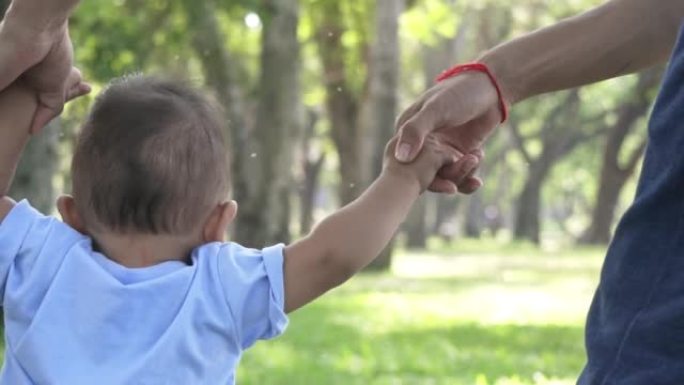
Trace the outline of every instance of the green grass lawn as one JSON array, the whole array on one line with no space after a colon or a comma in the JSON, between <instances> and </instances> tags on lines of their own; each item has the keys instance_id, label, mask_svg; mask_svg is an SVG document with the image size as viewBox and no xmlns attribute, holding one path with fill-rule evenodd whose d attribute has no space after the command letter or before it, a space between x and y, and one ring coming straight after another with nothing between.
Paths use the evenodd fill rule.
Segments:
<instances>
[{"instance_id":1,"label":"green grass lawn","mask_svg":"<svg viewBox=\"0 0 684 385\"><path fill-rule=\"evenodd\" d=\"M465 243L454 249L443 249L438 253L400 253L396 259L392 272L384 274L363 274L315 303L293 314L285 335L273 341L261 342L246 353L238 373L238 384L345 384L472 384L477 385L574 384L585 359L583 344L583 322L598 278L603 251L571 249L560 252L542 252L526 246L501 246L494 243Z\"/></svg>"}]
</instances>

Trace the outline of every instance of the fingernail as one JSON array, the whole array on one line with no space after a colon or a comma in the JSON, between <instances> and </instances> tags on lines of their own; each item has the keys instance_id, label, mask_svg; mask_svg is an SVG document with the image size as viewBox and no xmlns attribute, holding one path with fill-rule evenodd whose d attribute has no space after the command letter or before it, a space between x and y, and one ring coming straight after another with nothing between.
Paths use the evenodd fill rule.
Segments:
<instances>
[{"instance_id":1,"label":"fingernail","mask_svg":"<svg viewBox=\"0 0 684 385\"><path fill-rule=\"evenodd\" d=\"M403 143L401 144L400 144L395 154L396 158L400 161L405 162L409 161L410 151L411 153L411 147L409 144Z\"/></svg>"}]
</instances>

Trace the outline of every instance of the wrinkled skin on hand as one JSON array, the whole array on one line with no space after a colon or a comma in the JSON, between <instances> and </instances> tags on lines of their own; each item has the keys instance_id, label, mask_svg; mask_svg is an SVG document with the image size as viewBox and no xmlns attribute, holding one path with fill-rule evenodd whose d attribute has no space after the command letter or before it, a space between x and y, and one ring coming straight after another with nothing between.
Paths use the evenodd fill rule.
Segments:
<instances>
[{"instance_id":1,"label":"wrinkled skin on hand","mask_svg":"<svg viewBox=\"0 0 684 385\"><path fill-rule=\"evenodd\" d=\"M462 158L463 154L432 134L428 134L424 140L421 152L413 162L409 163L401 163L394 158L394 150L398 141L397 135L389 141L385 149L383 172L388 172L397 175L402 175L407 179L416 181L420 187L421 193L428 189L432 182L436 174L442 167L452 165L458 160ZM456 176L461 179L472 174L477 166L476 162L462 162L460 167L456 169L461 173Z\"/></svg>"},{"instance_id":2,"label":"wrinkled skin on hand","mask_svg":"<svg viewBox=\"0 0 684 385\"><path fill-rule=\"evenodd\" d=\"M474 175L476 169L467 175L463 175L462 169L471 169L470 164L479 165L485 155L482 149L485 141L502 120L497 93L491 82L485 74L469 72L444 80L425 92L419 99L403 112L397 123L398 134L400 138L395 150L395 156L399 161L410 162L414 160L422 147L425 138L430 134L439 140L465 155L458 161L441 169L430 185L429 190L436 192L452 193L456 191L466 194L473 193L482 186L482 181Z\"/></svg>"}]
</instances>

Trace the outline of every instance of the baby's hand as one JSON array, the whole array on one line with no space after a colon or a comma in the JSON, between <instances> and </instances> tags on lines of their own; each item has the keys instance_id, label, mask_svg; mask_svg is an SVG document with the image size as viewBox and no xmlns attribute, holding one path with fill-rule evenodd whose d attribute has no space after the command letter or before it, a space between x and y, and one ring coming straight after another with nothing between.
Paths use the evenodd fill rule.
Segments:
<instances>
[{"instance_id":1,"label":"baby's hand","mask_svg":"<svg viewBox=\"0 0 684 385\"><path fill-rule=\"evenodd\" d=\"M81 73L76 67L72 67L71 71L66 81L66 86L64 98L65 103L84 95L88 94L91 90L90 85L83 81ZM12 86L19 92L27 94L35 95L35 102L38 103L38 95L34 89L25 83L24 79L20 78ZM31 132L32 134L36 134L38 132ZM38 129L42 129L42 127L38 127Z\"/></svg>"},{"instance_id":2,"label":"baby's hand","mask_svg":"<svg viewBox=\"0 0 684 385\"><path fill-rule=\"evenodd\" d=\"M454 163L464 155L449 145L440 142L434 135L428 135L425 140L423 149L417 158L411 163L407 164L399 163L393 155L393 151L396 146L397 137L392 138L388 144L385 150L383 173L388 173L415 181L419 185L421 193L425 191L433 180L438 171L444 166ZM461 171L464 177L472 172L477 166L476 162L467 162ZM456 186L453 186L453 193L457 191Z\"/></svg>"},{"instance_id":3,"label":"baby's hand","mask_svg":"<svg viewBox=\"0 0 684 385\"><path fill-rule=\"evenodd\" d=\"M65 103L77 98L83 96L87 94L91 91L91 87L88 83L83 80L82 75L79 69L73 66L66 82L65 99Z\"/></svg>"}]
</instances>

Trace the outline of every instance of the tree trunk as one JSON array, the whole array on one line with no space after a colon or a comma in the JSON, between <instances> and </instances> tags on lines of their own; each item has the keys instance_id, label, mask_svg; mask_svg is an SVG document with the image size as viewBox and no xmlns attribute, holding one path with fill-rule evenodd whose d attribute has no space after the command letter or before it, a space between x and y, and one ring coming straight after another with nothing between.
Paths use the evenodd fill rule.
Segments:
<instances>
[{"instance_id":1,"label":"tree trunk","mask_svg":"<svg viewBox=\"0 0 684 385\"><path fill-rule=\"evenodd\" d=\"M226 38L219 28L216 12L216 4L211 0L196 2L187 0L183 2L192 29L195 49L201 61L206 84L214 90L224 108L230 126L227 136L231 145L234 195L242 207L236 226L236 240L248 246L257 247L287 238L290 207L288 185L290 181L290 144L299 124L299 91L298 76L299 56L297 36L298 4L296 0L264 0L261 4L263 27L262 41L259 111L252 136L248 135L243 103L235 69L238 65L226 48Z\"/></svg>"},{"instance_id":2,"label":"tree trunk","mask_svg":"<svg viewBox=\"0 0 684 385\"><path fill-rule=\"evenodd\" d=\"M487 155L486 160L479 168L479 176L484 180L496 179L495 183L489 185L489 189L496 188L486 195L480 192L468 196L464 202L467 204L466 210L463 214L463 236L470 238L479 239L485 230L489 230L493 237L503 225L500 208L502 202L506 201L510 184L506 183L508 176L505 169L506 155L510 149L510 144L507 140L501 141L501 136L497 136L488 141L485 151ZM499 174L495 175L498 169Z\"/></svg>"},{"instance_id":3,"label":"tree trunk","mask_svg":"<svg viewBox=\"0 0 684 385\"><path fill-rule=\"evenodd\" d=\"M578 242L585 244L607 244L610 240L616 207L623 187L635 171L646 144L646 132L640 145L632 151L625 165L620 164L620 155L623 151L623 146L628 135L634 129L641 118L647 114L652 101L651 96L651 91L658 86L662 68L655 68L641 73L635 90L633 91L634 99L619 108L617 121L608 131L600 174L596 204L593 210L591 223Z\"/></svg>"},{"instance_id":4,"label":"tree trunk","mask_svg":"<svg viewBox=\"0 0 684 385\"><path fill-rule=\"evenodd\" d=\"M591 133L571 129L578 125L578 110L580 101L578 91L573 89L546 117L540 133L542 144L542 152L538 157L532 158L526 149L514 119L508 120L517 146L529 166L528 176L518 200L514 230L514 238L520 240L527 240L540 244L541 195L543 184L555 164L568 154L580 144L596 135L600 130Z\"/></svg>"},{"instance_id":5,"label":"tree trunk","mask_svg":"<svg viewBox=\"0 0 684 385\"><path fill-rule=\"evenodd\" d=\"M620 172L611 171L604 162L601 173L599 192L595 208L592 213L592 221L587 231L581 238L579 243L588 244L606 244L610 241L611 235L611 229L618 200L623 187L631 174Z\"/></svg>"},{"instance_id":6,"label":"tree trunk","mask_svg":"<svg viewBox=\"0 0 684 385\"><path fill-rule=\"evenodd\" d=\"M406 235L406 246L410 249L425 249L427 245L427 195L422 195L417 201L411 211L404 226L404 228Z\"/></svg>"},{"instance_id":7,"label":"tree trunk","mask_svg":"<svg viewBox=\"0 0 684 385\"><path fill-rule=\"evenodd\" d=\"M445 221L454 215L459 200L440 194L426 194L417 201L406 222L405 227L407 238L407 247L415 249L425 249L427 245L427 239L430 234L437 234ZM464 17L461 21L455 35L451 37L439 38L435 45L422 45L422 68L426 90L434 86L434 79L445 69L458 62L466 42L467 33L470 27L470 18ZM434 210L434 221L428 224L428 215ZM448 4L453 8L455 0L449 0Z\"/></svg>"},{"instance_id":8,"label":"tree trunk","mask_svg":"<svg viewBox=\"0 0 684 385\"><path fill-rule=\"evenodd\" d=\"M325 162L325 154L320 154L317 159L307 162L304 166L304 182L300 194L300 230L301 234L307 234L312 229L313 221L313 214L315 206L315 200L322 168Z\"/></svg>"},{"instance_id":9,"label":"tree trunk","mask_svg":"<svg viewBox=\"0 0 684 385\"><path fill-rule=\"evenodd\" d=\"M424 197L425 202L419 202L409 218L409 230L419 226L424 226L423 235L424 239L414 239L419 233L412 229L413 234L408 234L409 244L417 245L427 246L427 237L431 234L438 234L447 241L451 240L456 231L455 226L448 228L447 223L456 216L458 205L463 200L440 194L429 194ZM435 78L443 71L459 61L463 54L472 19L465 15L463 16L454 37L441 38L433 45L424 45L421 50L424 81L426 90L432 87L435 83ZM454 0L449 0L447 2L454 12L457 12ZM428 225L428 215L431 220Z\"/></svg>"},{"instance_id":10,"label":"tree trunk","mask_svg":"<svg viewBox=\"0 0 684 385\"><path fill-rule=\"evenodd\" d=\"M313 223L313 214L315 206L315 200L321 172L325 161L325 154L322 150L317 153L312 149L312 143L315 137L315 128L318 121L318 116L316 112L310 110L308 113L308 120L301 139L302 145L302 169L303 177L302 186L300 190L300 234L307 234L311 230Z\"/></svg>"},{"instance_id":11,"label":"tree trunk","mask_svg":"<svg viewBox=\"0 0 684 385\"><path fill-rule=\"evenodd\" d=\"M545 179L550 171L550 165L551 159L542 161L540 156L539 160L531 165L529 172L522 191L517 202L517 212L514 230L514 238L528 240L538 244L540 243L541 190Z\"/></svg>"},{"instance_id":12,"label":"tree trunk","mask_svg":"<svg viewBox=\"0 0 684 385\"><path fill-rule=\"evenodd\" d=\"M472 238L477 239L481 237L484 224L483 215L484 211L482 195L477 193L467 197L467 208L465 212L465 216L463 219L463 235L468 238Z\"/></svg>"},{"instance_id":13,"label":"tree trunk","mask_svg":"<svg viewBox=\"0 0 684 385\"><path fill-rule=\"evenodd\" d=\"M319 2L320 12L319 29L316 35L317 44L323 67L326 92L326 105L331 124L331 136L338 152L340 181L338 192L341 206L349 203L359 196L363 188L362 152L361 142L362 136L361 127L358 123L358 108L357 99L348 85L347 73L345 61L346 51L341 41L345 30L341 17L342 13L339 2L335 1Z\"/></svg>"},{"instance_id":14,"label":"tree trunk","mask_svg":"<svg viewBox=\"0 0 684 385\"><path fill-rule=\"evenodd\" d=\"M212 0L199 1L185 0L181 2L188 19L188 26L192 34L193 46L197 55L200 59L205 85L214 92L223 109L227 123L224 135L231 153L231 172L233 191L233 197L242 204L246 204L250 198L246 165L250 153L248 147L248 134L245 121L243 99L237 82L236 67L236 62L232 57L226 46L227 37L223 34L218 25L216 5Z\"/></svg>"},{"instance_id":15,"label":"tree trunk","mask_svg":"<svg viewBox=\"0 0 684 385\"><path fill-rule=\"evenodd\" d=\"M427 90L434 85L434 79L443 71L459 61L463 53L468 31L471 23L471 19L464 17L461 21L455 36L446 38L440 37L436 43L422 46L422 60L423 72L425 76L425 86Z\"/></svg>"},{"instance_id":16,"label":"tree trunk","mask_svg":"<svg viewBox=\"0 0 684 385\"><path fill-rule=\"evenodd\" d=\"M382 169L385 145L394 134L395 130L394 125L397 113L398 98L397 94L398 89L400 65L399 50L399 19L404 7L404 0L377 0L376 7L376 41L373 48L371 66L371 81L370 86L371 104L374 118L372 128L376 129L377 137L375 142L374 163L375 176L379 175ZM394 238L375 260L368 267L375 270L384 270L390 268L394 242Z\"/></svg>"},{"instance_id":17,"label":"tree trunk","mask_svg":"<svg viewBox=\"0 0 684 385\"><path fill-rule=\"evenodd\" d=\"M58 170L59 159L58 154L60 120L56 119L41 131L40 135L33 136L23 153L15 175L14 181L10 189L10 194L15 200L28 199L35 208L44 213L51 213L54 207L56 196L53 180Z\"/></svg>"},{"instance_id":18,"label":"tree trunk","mask_svg":"<svg viewBox=\"0 0 684 385\"><path fill-rule=\"evenodd\" d=\"M451 197L440 194L436 196L433 203L434 211L434 219L431 224L431 233L440 235L441 238L445 241L451 241L457 232L457 228L455 226L451 226L451 223L457 214L461 200L455 200Z\"/></svg>"},{"instance_id":19,"label":"tree trunk","mask_svg":"<svg viewBox=\"0 0 684 385\"><path fill-rule=\"evenodd\" d=\"M300 129L301 108L299 90L299 43L297 37L298 13L298 0L263 0L261 18L263 22L261 60L261 72L258 109L254 131L254 149L250 156L251 170L249 191L250 198L247 204L243 204L239 223L236 229L237 239L248 246L257 247L289 239L289 222L293 156L292 152L293 140Z\"/></svg>"},{"instance_id":20,"label":"tree trunk","mask_svg":"<svg viewBox=\"0 0 684 385\"><path fill-rule=\"evenodd\" d=\"M496 177L496 186L490 199L485 208L486 227L490 232L491 236L495 238L502 229L513 230L512 216L508 208L506 203L511 201L511 193L510 188L511 184L511 173L510 166L506 160L506 155L511 149L511 144L509 138L504 138L505 142L494 158L488 158L489 168L497 167L498 169L490 174L487 178Z\"/></svg>"}]
</instances>

